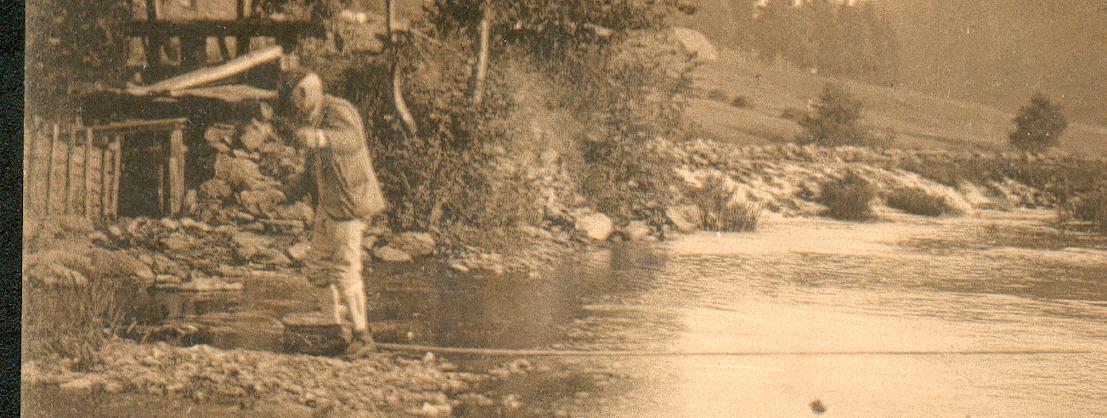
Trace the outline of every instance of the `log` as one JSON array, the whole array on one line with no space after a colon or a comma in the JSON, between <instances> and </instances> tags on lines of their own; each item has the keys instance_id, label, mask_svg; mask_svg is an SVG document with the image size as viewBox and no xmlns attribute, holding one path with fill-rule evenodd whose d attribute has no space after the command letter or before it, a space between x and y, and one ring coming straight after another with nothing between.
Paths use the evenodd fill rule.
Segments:
<instances>
[{"instance_id":1,"label":"log","mask_svg":"<svg viewBox=\"0 0 1107 418\"><path fill-rule=\"evenodd\" d=\"M491 8L486 0L483 9L483 14L479 26L479 49L477 62L472 85L471 98L474 105L478 105L482 102L484 86L487 76L489 62L490 34Z\"/></svg>"},{"instance_id":2,"label":"log","mask_svg":"<svg viewBox=\"0 0 1107 418\"><path fill-rule=\"evenodd\" d=\"M161 81L152 85L128 88L128 93L135 95L144 95L185 89L226 79L247 71L257 66L278 60L283 54L283 49L279 46L272 46L243 55L220 65L203 68Z\"/></svg>"}]
</instances>

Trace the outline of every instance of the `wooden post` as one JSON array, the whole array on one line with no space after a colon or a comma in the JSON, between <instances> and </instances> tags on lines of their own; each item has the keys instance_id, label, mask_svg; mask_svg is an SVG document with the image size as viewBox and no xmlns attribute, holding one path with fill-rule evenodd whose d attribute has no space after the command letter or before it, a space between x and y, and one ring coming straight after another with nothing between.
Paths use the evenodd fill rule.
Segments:
<instances>
[{"instance_id":1,"label":"wooden post","mask_svg":"<svg viewBox=\"0 0 1107 418\"><path fill-rule=\"evenodd\" d=\"M172 132L170 137L169 150L168 174L169 210L170 215L179 215L182 210L185 190L184 163L186 148L184 144L183 129L179 127Z\"/></svg>"},{"instance_id":2,"label":"wooden post","mask_svg":"<svg viewBox=\"0 0 1107 418\"><path fill-rule=\"evenodd\" d=\"M99 216L102 221L108 218L108 205L110 201L109 191L110 181L109 173L110 157L111 152L106 142L100 150L100 182L99 203Z\"/></svg>"},{"instance_id":3,"label":"wooden post","mask_svg":"<svg viewBox=\"0 0 1107 418\"><path fill-rule=\"evenodd\" d=\"M76 143L78 135L76 125L70 128L70 135L68 139L65 154L66 164L66 168L64 180L64 193L62 213L67 215L70 211L71 201L71 184L73 158L72 159L74 144Z\"/></svg>"},{"instance_id":4,"label":"wooden post","mask_svg":"<svg viewBox=\"0 0 1107 418\"><path fill-rule=\"evenodd\" d=\"M483 96L484 86L487 76L490 45L490 24L492 11L489 3L486 0L482 6L482 16L479 26L479 41L478 58L472 84L471 99L474 104L478 105L482 102Z\"/></svg>"},{"instance_id":5,"label":"wooden post","mask_svg":"<svg viewBox=\"0 0 1107 418\"><path fill-rule=\"evenodd\" d=\"M92 128L87 128L83 156L84 154L83 165L82 185L83 197L83 214L91 219L92 210L91 209L91 192L90 187L92 160L92 149L94 134Z\"/></svg>"},{"instance_id":6,"label":"wooden post","mask_svg":"<svg viewBox=\"0 0 1107 418\"><path fill-rule=\"evenodd\" d=\"M164 37L154 34L150 34L144 40L144 53L146 54L148 78L160 77L162 64L161 55ZM146 6L147 20L151 22L158 20L160 10L160 5L158 0L146 0Z\"/></svg>"},{"instance_id":7,"label":"wooden post","mask_svg":"<svg viewBox=\"0 0 1107 418\"><path fill-rule=\"evenodd\" d=\"M45 204L45 214L49 214L51 207L51 190L53 187L53 181L54 163L55 145L60 138L60 127L57 123L53 124L52 134L49 141L49 147L48 151L45 195L46 199Z\"/></svg>"},{"instance_id":8,"label":"wooden post","mask_svg":"<svg viewBox=\"0 0 1107 418\"><path fill-rule=\"evenodd\" d=\"M113 218L117 216L118 208L118 194L120 185L121 169L121 162L122 152L121 148L122 136L120 135L114 138L110 146L113 157L113 163L111 192L110 213Z\"/></svg>"}]
</instances>

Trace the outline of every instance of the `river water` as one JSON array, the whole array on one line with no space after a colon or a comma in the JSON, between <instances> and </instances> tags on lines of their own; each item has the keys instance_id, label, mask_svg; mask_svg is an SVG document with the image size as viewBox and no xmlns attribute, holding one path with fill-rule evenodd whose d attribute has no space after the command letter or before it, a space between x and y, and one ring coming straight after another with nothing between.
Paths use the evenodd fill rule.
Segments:
<instances>
[{"instance_id":1,"label":"river water","mask_svg":"<svg viewBox=\"0 0 1107 418\"><path fill-rule=\"evenodd\" d=\"M690 356L532 359L540 373L515 374L487 390L494 399L509 395L519 400L518 407L455 408L459 415L602 416L810 416L821 410L827 416L1091 416L1107 414L1107 237L1059 231L1048 225L1051 213L1042 211L985 212L969 217L936 219L894 215L891 221L859 224L807 218L771 218L754 234L697 233L660 243L624 244L564 262L551 275L538 279L465 276L432 267L393 269L379 267L368 275L385 278L373 296L375 325L390 324L379 338L436 345L492 348L762 353L754 356ZM276 280L248 283L245 304L234 309L263 316L312 309L310 299L289 298L301 284ZM218 346L272 349L275 335L228 333L223 338L204 342ZM464 368L487 370L511 358L451 358Z\"/></svg>"}]
</instances>

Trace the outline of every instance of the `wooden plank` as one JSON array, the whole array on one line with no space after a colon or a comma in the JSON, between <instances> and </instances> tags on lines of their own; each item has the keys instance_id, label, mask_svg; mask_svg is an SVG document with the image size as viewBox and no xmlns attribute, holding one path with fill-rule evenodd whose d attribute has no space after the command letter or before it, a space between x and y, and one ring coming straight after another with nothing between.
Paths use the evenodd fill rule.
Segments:
<instances>
[{"instance_id":1,"label":"wooden plank","mask_svg":"<svg viewBox=\"0 0 1107 418\"><path fill-rule=\"evenodd\" d=\"M83 194L83 213L86 217L90 217L92 213L92 209L91 190L90 186L93 148L92 145L94 137L94 131L89 127L86 131L86 135L83 153L84 158L83 161L82 190Z\"/></svg>"},{"instance_id":2,"label":"wooden plank","mask_svg":"<svg viewBox=\"0 0 1107 418\"><path fill-rule=\"evenodd\" d=\"M49 214L51 209L51 191L53 188L53 184L54 162L55 146L60 138L60 127L57 123L53 124L52 134L49 141L47 165L45 195L46 199L45 204L45 214Z\"/></svg>"},{"instance_id":3,"label":"wooden plank","mask_svg":"<svg viewBox=\"0 0 1107 418\"><path fill-rule=\"evenodd\" d=\"M76 126L75 125L70 128L70 134L66 146L65 154L66 162L66 168L64 180L64 193L63 204L61 213L66 214L70 213L71 207L71 192L72 174L73 170L72 166L73 162L73 152L74 144L76 143L78 135Z\"/></svg>"},{"instance_id":4,"label":"wooden plank","mask_svg":"<svg viewBox=\"0 0 1107 418\"><path fill-rule=\"evenodd\" d=\"M169 150L170 155L169 160L169 209L170 215L179 215L183 207L185 181L184 172L185 150L183 130L174 130L170 137Z\"/></svg>"},{"instance_id":5,"label":"wooden plank","mask_svg":"<svg viewBox=\"0 0 1107 418\"><path fill-rule=\"evenodd\" d=\"M139 120L115 122L107 124L92 126L91 129L98 133L110 133L118 135L137 132L144 132L158 130L163 130L167 131L177 129L182 127L188 123L188 118L170 118L166 119Z\"/></svg>"},{"instance_id":6,"label":"wooden plank","mask_svg":"<svg viewBox=\"0 0 1107 418\"><path fill-rule=\"evenodd\" d=\"M118 212L118 194L120 185L122 152L121 147L123 135L117 135L112 141L110 147L112 151L113 159L110 212L111 217L116 217Z\"/></svg>"}]
</instances>

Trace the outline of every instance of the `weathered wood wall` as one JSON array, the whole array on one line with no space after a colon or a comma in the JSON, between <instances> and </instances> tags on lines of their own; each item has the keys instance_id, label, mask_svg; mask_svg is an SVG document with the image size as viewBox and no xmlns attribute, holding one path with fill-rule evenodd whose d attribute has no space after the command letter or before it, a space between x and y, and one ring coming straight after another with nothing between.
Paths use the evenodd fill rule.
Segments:
<instances>
[{"instance_id":1,"label":"weathered wood wall","mask_svg":"<svg viewBox=\"0 0 1107 418\"><path fill-rule=\"evenodd\" d=\"M148 158L164 161L171 176L163 185L152 186L167 189L166 215L179 213L184 191L183 171L186 149L181 138L186 121L182 119L162 120L118 123L85 127L80 125L40 124L28 127L24 142L24 187L23 200L25 213L37 215L55 215L66 214L83 216L93 220L113 220L118 214L120 181L126 181L122 164L123 148L128 140L139 141L166 141L168 155L152 155Z\"/></svg>"}]
</instances>

